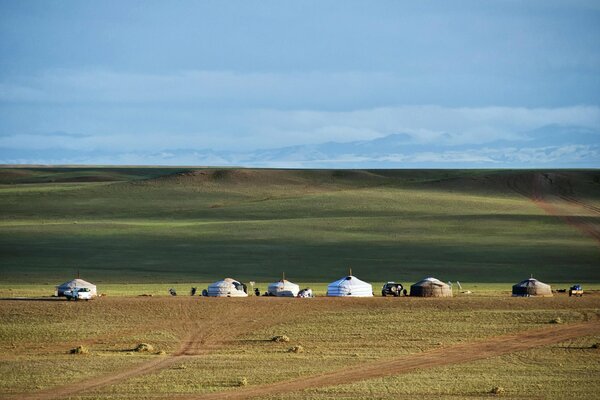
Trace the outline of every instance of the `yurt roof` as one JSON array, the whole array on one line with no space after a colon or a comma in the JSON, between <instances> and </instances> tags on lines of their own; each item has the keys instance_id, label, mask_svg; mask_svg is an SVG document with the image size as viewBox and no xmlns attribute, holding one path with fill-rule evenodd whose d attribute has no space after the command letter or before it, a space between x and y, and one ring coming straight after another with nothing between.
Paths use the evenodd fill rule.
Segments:
<instances>
[{"instance_id":1,"label":"yurt roof","mask_svg":"<svg viewBox=\"0 0 600 400\"><path fill-rule=\"evenodd\" d=\"M411 286L431 285L442 286L447 286L447 284L435 278L431 277L427 277L416 283Z\"/></svg>"},{"instance_id":2,"label":"yurt roof","mask_svg":"<svg viewBox=\"0 0 600 400\"><path fill-rule=\"evenodd\" d=\"M534 278L530 278L525 280L524 280L516 284L515 286L523 286L521 287L528 286L532 286L541 285L550 286Z\"/></svg>"},{"instance_id":3,"label":"yurt roof","mask_svg":"<svg viewBox=\"0 0 600 400\"><path fill-rule=\"evenodd\" d=\"M209 287L222 287L220 288L227 287L234 287L238 286L243 285L243 283L235 279L231 278L227 278L214 282L209 285Z\"/></svg>"},{"instance_id":4,"label":"yurt roof","mask_svg":"<svg viewBox=\"0 0 600 400\"><path fill-rule=\"evenodd\" d=\"M82 279L78 278L71 280L63 283L58 286L60 287L91 287L95 286L95 285Z\"/></svg>"},{"instance_id":5,"label":"yurt roof","mask_svg":"<svg viewBox=\"0 0 600 400\"><path fill-rule=\"evenodd\" d=\"M276 282L271 283L270 285L276 285L280 284L287 285L293 285L298 286L298 285L290 281L284 279Z\"/></svg>"},{"instance_id":6,"label":"yurt roof","mask_svg":"<svg viewBox=\"0 0 600 400\"><path fill-rule=\"evenodd\" d=\"M241 284L241 282L232 278L225 278L225 279L217 281L211 284L211 286L214 285L228 285Z\"/></svg>"},{"instance_id":7,"label":"yurt roof","mask_svg":"<svg viewBox=\"0 0 600 400\"><path fill-rule=\"evenodd\" d=\"M348 282L352 285L367 285L371 286L371 284L361 280L358 278L352 275L348 275L333 282L328 285L331 286L335 286L340 285L346 282Z\"/></svg>"}]
</instances>

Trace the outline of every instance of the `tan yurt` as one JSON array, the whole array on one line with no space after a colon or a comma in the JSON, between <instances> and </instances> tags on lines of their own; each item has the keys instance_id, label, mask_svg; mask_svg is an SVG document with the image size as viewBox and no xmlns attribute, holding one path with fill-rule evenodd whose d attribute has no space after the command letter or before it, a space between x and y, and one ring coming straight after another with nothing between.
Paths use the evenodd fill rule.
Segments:
<instances>
[{"instance_id":1,"label":"tan yurt","mask_svg":"<svg viewBox=\"0 0 600 400\"><path fill-rule=\"evenodd\" d=\"M300 287L296 284L284 279L270 284L268 288L267 292L269 296L288 297L296 297L300 291Z\"/></svg>"},{"instance_id":2,"label":"tan yurt","mask_svg":"<svg viewBox=\"0 0 600 400\"><path fill-rule=\"evenodd\" d=\"M512 288L512 295L519 297L527 297L534 296L549 297L553 296L551 286L537 280L538 279L530 278L515 284Z\"/></svg>"},{"instance_id":3,"label":"tan yurt","mask_svg":"<svg viewBox=\"0 0 600 400\"><path fill-rule=\"evenodd\" d=\"M82 279L77 278L70 281L64 283L60 285L56 286L55 295L59 297L64 296L64 292L68 290L72 290L76 288L89 288L93 297L97 296L97 290L95 285Z\"/></svg>"},{"instance_id":4,"label":"tan yurt","mask_svg":"<svg viewBox=\"0 0 600 400\"><path fill-rule=\"evenodd\" d=\"M410 296L427 297L453 297L452 289L449 285L435 278L431 277L428 277L410 286Z\"/></svg>"},{"instance_id":5,"label":"tan yurt","mask_svg":"<svg viewBox=\"0 0 600 400\"><path fill-rule=\"evenodd\" d=\"M248 297L246 285L238 281L231 278L225 278L225 279L215 282L208 286L207 295L211 297Z\"/></svg>"}]
</instances>

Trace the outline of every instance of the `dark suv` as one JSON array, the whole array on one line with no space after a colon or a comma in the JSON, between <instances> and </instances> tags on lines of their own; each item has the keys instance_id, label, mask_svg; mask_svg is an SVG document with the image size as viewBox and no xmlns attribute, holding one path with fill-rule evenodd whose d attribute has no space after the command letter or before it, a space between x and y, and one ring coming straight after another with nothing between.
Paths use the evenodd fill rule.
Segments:
<instances>
[{"instance_id":1,"label":"dark suv","mask_svg":"<svg viewBox=\"0 0 600 400\"><path fill-rule=\"evenodd\" d=\"M407 292L403 289L403 285L399 283L392 282L388 282L383 285L382 290L382 296L384 297L389 295L392 296L397 297L403 294L407 296Z\"/></svg>"}]
</instances>

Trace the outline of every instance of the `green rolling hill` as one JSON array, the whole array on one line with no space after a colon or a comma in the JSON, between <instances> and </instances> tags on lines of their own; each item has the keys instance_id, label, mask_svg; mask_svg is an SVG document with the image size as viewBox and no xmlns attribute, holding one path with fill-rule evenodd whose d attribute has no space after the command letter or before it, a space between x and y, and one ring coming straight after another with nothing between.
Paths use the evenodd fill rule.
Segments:
<instances>
[{"instance_id":1,"label":"green rolling hill","mask_svg":"<svg viewBox=\"0 0 600 400\"><path fill-rule=\"evenodd\" d=\"M431 274L441 279L483 282L513 282L531 274L551 282L600 282L600 242L560 216L552 215L531 200L533 178L545 173L538 171L448 170L304 170L86 167L42 168L0 168L0 281L5 282L53 283L70 277L79 269L87 277L98 282L167 282L206 281L230 275L245 280L269 281L285 271L291 279L313 282L336 279L350 267L362 278L375 281L396 279L410 282ZM565 193L589 207L572 208L572 218L579 218L593 230L600 226L600 216L592 210L600 205L600 171L555 171L550 202Z\"/></svg>"}]
</instances>

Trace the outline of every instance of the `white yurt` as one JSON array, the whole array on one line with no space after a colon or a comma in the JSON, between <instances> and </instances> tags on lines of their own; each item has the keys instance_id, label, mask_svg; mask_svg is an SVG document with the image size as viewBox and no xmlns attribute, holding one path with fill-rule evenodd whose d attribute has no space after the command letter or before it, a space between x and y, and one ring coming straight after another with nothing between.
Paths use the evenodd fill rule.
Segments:
<instances>
[{"instance_id":1,"label":"white yurt","mask_svg":"<svg viewBox=\"0 0 600 400\"><path fill-rule=\"evenodd\" d=\"M242 283L238 281L231 278L225 278L225 279L212 283L208 288L208 296L213 297L247 297L247 287Z\"/></svg>"},{"instance_id":2,"label":"white yurt","mask_svg":"<svg viewBox=\"0 0 600 400\"><path fill-rule=\"evenodd\" d=\"M269 296L288 297L295 297L299 294L300 286L285 279L281 280L270 284L267 291Z\"/></svg>"},{"instance_id":3,"label":"white yurt","mask_svg":"<svg viewBox=\"0 0 600 400\"><path fill-rule=\"evenodd\" d=\"M329 284L327 290L327 296L336 297L373 297L373 292L372 285L359 279L351 275L349 275Z\"/></svg>"},{"instance_id":4,"label":"white yurt","mask_svg":"<svg viewBox=\"0 0 600 400\"><path fill-rule=\"evenodd\" d=\"M64 283L60 285L56 286L55 295L59 297L64 296L64 291L71 290L75 288L89 288L93 296L97 296L97 290L96 285L79 278L77 278L70 281Z\"/></svg>"}]
</instances>

